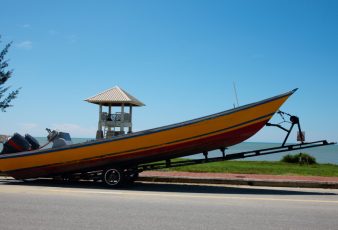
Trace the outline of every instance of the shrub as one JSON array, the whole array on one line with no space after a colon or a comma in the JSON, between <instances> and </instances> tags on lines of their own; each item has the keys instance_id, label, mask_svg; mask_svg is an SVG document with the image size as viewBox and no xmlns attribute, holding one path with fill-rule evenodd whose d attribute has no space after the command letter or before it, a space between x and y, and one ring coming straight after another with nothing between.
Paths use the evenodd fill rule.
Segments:
<instances>
[{"instance_id":1,"label":"shrub","mask_svg":"<svg viewBox=\"0 0 338 230\"><path fill-rule=\"evenodd\" d=\"M315 164L317 163L315 157L312 156L305 153L300 153L298 154L293 155L289 154L284 156L281 161L287 163L291 163L308 164Z\"/></svg>"}]
</instances>

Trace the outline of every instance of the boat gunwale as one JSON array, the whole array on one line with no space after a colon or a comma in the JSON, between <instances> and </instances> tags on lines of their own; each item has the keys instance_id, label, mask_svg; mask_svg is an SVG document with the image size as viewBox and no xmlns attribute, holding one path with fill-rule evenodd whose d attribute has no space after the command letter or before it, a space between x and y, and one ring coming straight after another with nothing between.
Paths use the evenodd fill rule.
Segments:
<instances>
[{"instance_id":1,"label":"boat gunwale","mask_svg":"<svg viewBox=\"0 0 338 230\"><path fill-rule=\"evenodd\" d=\"M279 95L241 106L213 114L193 119L186 121L168 125L155 128L151 129L144 130L133 133L120 136L109 139L88 141L81 143L74 144L65 146L66 147L43 149L16 153L4 154L0 154L0 160L2 159L17 158L35 155L46 154L48 153L64 151L73 149L102 144L123 140L135 137L143 136L174 129L179 128L193 124L223 116L228 115L251 108L271 102L287 96L290 96L299 89L297 88L293 90Z\"/></svg>"}]
</instances>

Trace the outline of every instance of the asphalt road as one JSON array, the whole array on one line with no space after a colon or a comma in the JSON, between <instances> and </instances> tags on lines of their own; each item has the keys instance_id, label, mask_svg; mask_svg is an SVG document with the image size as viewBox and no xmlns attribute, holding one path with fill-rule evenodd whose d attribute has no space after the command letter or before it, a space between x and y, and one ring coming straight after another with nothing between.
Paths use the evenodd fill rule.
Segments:
<instances>
[{"instance_id":1,"label":"asphalt road","mask_svg":"<svg viewBox=\"0 0 338 230\"><path fill-rule=\"evenodd\" d=\"M47 181L37 181L26 183L0 179L0 230L18 229L33 230L46 229L133 229L161 230L172 229L260 229L338 229L338 190L304 189L274 188L232 187L197 185L149 184L137 184L130 188L116 190L103 188L96 184L88 183L58 183Z\"/></svg>"}]
</instances>

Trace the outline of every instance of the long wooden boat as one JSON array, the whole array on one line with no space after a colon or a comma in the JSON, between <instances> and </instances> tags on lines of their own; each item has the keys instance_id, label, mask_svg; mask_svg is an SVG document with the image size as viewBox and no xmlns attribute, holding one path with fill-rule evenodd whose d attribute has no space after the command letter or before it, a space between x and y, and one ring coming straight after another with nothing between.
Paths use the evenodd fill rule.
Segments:
<instances>
[{"instance_id":1,"label":"long wooden boat","mask_svg":"<svg viewBox=\"0 0 338 230\"><path fill-rule=\"evenodd\" d=\"M140 164L190 155L227 147L243 142L259 131L270 119L278 110L283 103L296 91L296 89L289 92L257 102L200 118L158 128L137 132L116 137L110 139L98 140L56 148L45 149L0 155L0 172L19 179L42 177L58 175L102 169L111 167L126 168Z\"/></svg>"}]
</instances>

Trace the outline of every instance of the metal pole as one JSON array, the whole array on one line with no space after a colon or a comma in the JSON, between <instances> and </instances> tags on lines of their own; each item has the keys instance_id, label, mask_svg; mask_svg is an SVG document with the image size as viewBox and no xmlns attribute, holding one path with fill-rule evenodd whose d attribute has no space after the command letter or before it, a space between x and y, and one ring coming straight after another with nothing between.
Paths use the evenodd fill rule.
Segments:
<instances>
[{"instance_id":1,"label":"metal pole","mask_svg":"<svg viewBox=\"0 0 338 230\"><path fill-rule=\"evenodd\" d=\"M282 146L285 146L287 140L294 126L294 124L293 122L289 130L288 131L288 132L282 144Z\"/></svg>"},{"instance_id":2,"label":"metal pole","mask_svg":"<svg viewBox=\"0 0 338 230\"><path fill-rule=\"evenodd\" d=\"M111 105L109 105L109 108L108 117L109 115L108 120L111 121ZM110 132L111 131L111 127L109 123L107 121L108 125L108 131Z\"/></svg>"},{"instance_id":3,"label":"metal pole","mask_svg":"<svg viewBox=\"0 0 338 230\"><path fill-rule=\"evenodd\" d=\"M98 130L102 130L102 105L99 105L99 119L98 126Z\"/></svg>"},{"instance_id":4,"label":"metal pole","mask_svg":"<svg viewBox=\"0 0 338 230\"><path fill-rule=\"evenodd\" d=\"M238 98L237 90L235 82L233 82L233 86L235 94L237 105L237 107L239 107L239 103Z\"/></svg>"},{"instance_id":5,"label":"metal pole","mask_svg":"<svg viewBox=\"0 0 338 230\"><path fill-rule=\"evenodd\" d=\"M120 130L123 135L124 131L124 104L123 102L121 109L121 123Z\"/></svg>"},{"instance_id":6,"label":"metal pole","mask_svg":"<svg viewBox=\"0 0 338 230\"><path fill-rule=\"evenodd\" d=\"M130 122L129 133L132 133L132 106L131 104L129 108L130 112Z\"/></svg>"},{"instance_id":7,"label":"metal pole","mask_svg":"<svg viewBox=\"0 0 338 230\"><path fill-rule=\"evenodd\" d=\"M99 114L98 129L96 135L96 139L101 139L103 138L102 123L102 106L100 103L99 108Z\"/></svg>"}]
</instances>

